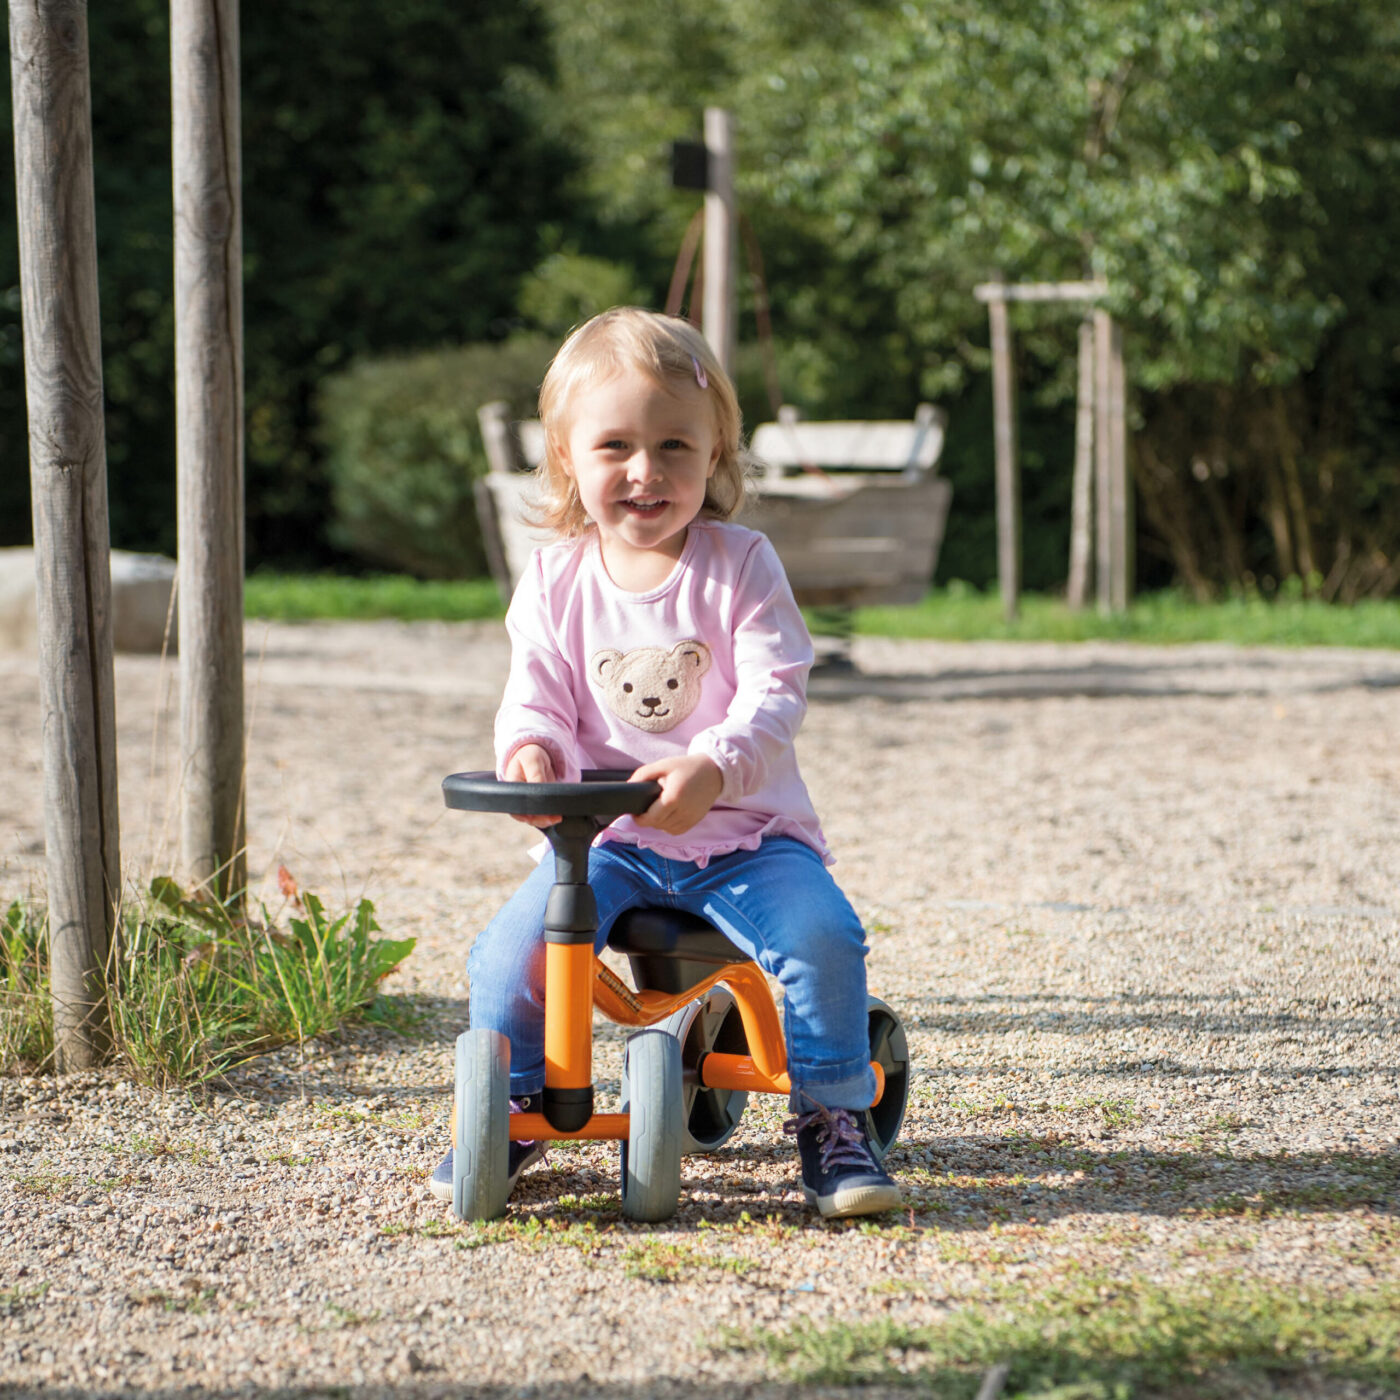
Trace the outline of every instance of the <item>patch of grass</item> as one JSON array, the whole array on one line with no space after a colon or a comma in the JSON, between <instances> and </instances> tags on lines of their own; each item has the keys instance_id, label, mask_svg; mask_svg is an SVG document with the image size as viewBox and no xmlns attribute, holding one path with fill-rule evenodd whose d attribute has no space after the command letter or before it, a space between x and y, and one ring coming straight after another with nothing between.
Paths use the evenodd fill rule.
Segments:
<instances>
[{"instance_id":1,"label":"patch of grass","mask_svg":"<svg viewBox=\"0 0 1400 1400\"><path fill-rule=\"evenodd\" d=\"M311 1165L316 1159L310 1154L300 1154L288 1152L270 1154L262 1159L266 1165L278 1165L286 1167L302 1167Z\"/></svg>"},{"instance_id":2,"label":"patch of grass","mask_svg":"<svg viewBox=\"0 0 1400 1400\"><path fill-rule=\"evenodd\" d=\"M591 1221L567 1221L531 1216L522 1219L513 1218L463 1226L456 1243L457 1249L473 1249L502 1244L511 1244L533 1250L562 1247L575 1249L589 1255L597 1254L602 1247L597 1226Z\"/></svg>"},{"instance_id":3,"label":"patch of grass","mask_svg":"<svg viewBox=\"0 0 1400 1400\"><path fill-rule=\"evenodd\" d=\"M1149 1393L1188 1397L1237 1393L1248 1378L1297 1376L1317 1372L1387 1386L1400 1379L1400 1286L1389 1284L1339 1297L1236 1280L1188 1288L1167 1288L1137 1280L1129 1287L1088 1280L1059 1291L958 1308L941 1323L919 1327L891 1321L824 1324L804 1320L782 1330L729 1331L718 1348L761 1354L778 1371L805 1384L843 1385L916 1381L922 1392L950 1398L974 1396L982 1373L997 1362L1010 1366L1004 1397L1073 1396L1103 1400Z\"/></svg>"},{"instance_id":4,"label":"patch of grass","mask_svg":"<svg viewBox=\"0 0 1400 1400\"><path fill-rule=\"evenodd\" d=\"M555 1210L560 1214L592 1216L598 1218L621 1218L621 1205L620 1198L616 1193L606 1192L598 1192L580 1196L570 1193L559 1196L555 1204Z\"/></svg>"},{"instance_id":5,"label":"patch of grass","mask_svg":"<svg viewBox=\"0 0 1400 1400\"><path fill-rule=\"evenodd\" d=\"M1061 599L1032 594L1022 596L1018 621L1008 624L1003 620L1000 596L953 581L913 606L857 609L854 620L857 633L917 639L1054 641L1123 640L1154 644L1221 642L1241 645L1370 647L1392 649L1400 645L1400 600L1369 600L1350 606L1332 605L1295 596L1237 598L1211 603L1195 603L1176 591L1141 595L1124 614L1105 618L1092 607L1073 613Z\"/></svg>"},{"instance_id":6,"label":"patch of grass","mask_svg":"<svg viewBox=\"0 0 1400 1400\"><path fill-rule=\"evenodd\" d=\"M495 584L488 579L426 581L400 575L348 577L329 574L289 574L257 571L247 577L244 587L246 617L285 621L324 619L478 620L504 617L504 608Z\"/></svg>"},{"instance_id":7,"label":"patch of grass","mask_svg":"<svg viewBox=\"0 0 1400 1400\"><path fill-rule=\"evenodd\" d=\"M1091 607L1075 614L1058 598L1032 594L1022 595L1019 620L1004 623L999 596L954 580L915 605L857 609L853 621L857 634L921 639L1058 641L1121 640L1163 644L1216 641L1245 645L1374 647L1392 649L1400 645L1400 600L1363 601L1349 607L1322 603L1290 594L1267 600L1259 595L1199 604L1174 591L1141 595L1122 616L1104 617ZM505 610L491 580L425 581L401 575L346 577L328 574L287 574L258 571L245 580L245 613L250 617L289 621L323 619L479 620L501 618Z\"/></svg>"},{"instance_id":8,"label":"patch of grass","mask_svg":"<svg viewBox=\"0 0 1400 1400\"><path fill-rule=\"evenodd\" d=\"M736 1220L729 1222L712 1222L702 1218L698 1223L698 1230L758 1236L775 1243L790 1240L802 1233L799 1226L775 1214L769 1214L760 1219L754 1219L748 1211L742 1211Z\"/></svg>"},{"instance_id":9,"label":"patch of grass","mask_svg":"<svg viewBox=\"0 0 1400 1400\"><path fill-rule=\"evenodd\" d=\"M278 873L287 903L280 922L263 909L254 919L240 905L190 896L168 877L153 881L146 896L124 905L110 963L105 971L111 1035L116 1055L136 1079L161 1087L199 1084L266 1050L327 1034L364 1015L376 998L378 983L408 955L415 941L382 939L370 900L361 900L353 910L332 917L316 895L301 891L285 869ZM10 978L0 989L0 1069L34 1068L51 1059L51 1008L47 977L47 942L41 917L12 904L0 929L0 973Z\"/></svg>"},{"instance_id":10,"label":"patch of grass","mask_svg":"<svg viewBox=\"0 0 1400 1400\"><path fill-rule=\"evenodd\" d=\"M668 1283L677 1282L687 1275L702 1272L726 1272L742 1275L759 1267L755 1261L731 1256L710 1254L686 1244L666 1241L650 1236L629 1244L620 1253L626 1277Z\"/></svg>"},{"instance_id":11,"label":"patch of grass","mask_svg":"<svg viewBox=\"0 0 1400 1400\"><path fill-rule=\"evenodd\" d=\"M52 1285L48 1280L31 1288L13 1287L0 1289L0 1318L15 1316L28 1306L42 1301Z\"/></svg>"},{"instance_id":12,"label":"patch of grass","mask_svg":"<svg viewBox=\"0 0 1400 1400\"><path fill-rule=\"evenodd\" d=\"M177 1140L134 1133L128 1140L127 1151L132 1155L159 1158L163 1157L184 1158L194 1162L206 1161L213 1155L212 1149L188 1139Z\"/></svg>"},{"instance_id":13,"label":"patch of grass","mask_svg":"<svg viewBox=\"0 0 1400 1400\"><path fill-rule=\"evenodd\" d=\"M39 1172L23 1175L19 1175L11 1177L12 1185L16 1191L29 1195L52 1198L68 1194L74 1187L77 1178L72 1174L49 1172Z\"/></svg>"}]
</instances>

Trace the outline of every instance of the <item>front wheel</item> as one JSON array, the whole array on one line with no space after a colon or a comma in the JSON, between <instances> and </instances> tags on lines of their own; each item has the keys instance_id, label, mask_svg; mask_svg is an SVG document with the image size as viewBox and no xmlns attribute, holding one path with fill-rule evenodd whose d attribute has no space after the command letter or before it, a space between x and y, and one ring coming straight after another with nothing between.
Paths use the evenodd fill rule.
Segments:
<instances>
[{"instance_id":1,"label":"front wheel","mask_svg":"<svg viewBox=\"0 0 1400 1400\"><path fill-rule=\"evenodd\" d=\"M463 1031L456 1043L455 1078L453 1185L453 1210L463 1221L487 1221L505 1215L509 1193L509 1042L502 1033L486 1029Z\"/></svg>"},{"instance_id":2,"label":"front wheel","mask_svg":"<svg viewBox=\"0 0 1400 1400\"><path fill-rule=\"evenodd\" d=\"M866 1111L866 1124L872 1149L878 1159L882 1159L897 1137L903 1120L909 1092L909 1057L906 1033L894 1010L880 999L870 996L867 1002L870 1060L880 1065L885 1077L885 1087L881 1100Z\"/></svg>"},{"instance_id":3,"label":"front wheel","mask_svg":"<svg viewBox=\"0 0 1400 1400\"><path fill-rule=\"evenodd\" d=\"M683 1128L681 1055L678 1041L660 1029L647 1029L631 1036L626 1044L622 1107L630 1116L628 1138L622 1142L622 1212L629 1219L653 1224L674 1216L679 1203L681 1146Z\"/></svg>"}]
</instances>

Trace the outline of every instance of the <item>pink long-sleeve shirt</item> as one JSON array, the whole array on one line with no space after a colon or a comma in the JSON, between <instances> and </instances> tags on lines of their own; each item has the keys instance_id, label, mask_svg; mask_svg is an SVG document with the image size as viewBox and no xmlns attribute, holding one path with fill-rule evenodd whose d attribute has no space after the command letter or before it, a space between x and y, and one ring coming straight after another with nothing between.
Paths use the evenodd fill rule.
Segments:
<instances>
[{"instance_id":1,"label":"pink long-sleeve shirt","mask_svg":"<svg viewBox=\"0 0 1400 1400\"><path fill-rule=\"evenodd\" d=\"M738 525L698 519L690 525L682 555L665 583L643 594L617 588L605 570L596 533L537 549L516 589L505 619L512 643L512 666L494 731L499 774L517 749L532 742L550 751L560 781L576 781L582 768L628 768L679 754L705 754L719 766L724 782L717 804L696 826L678 836L638 826L627 815L616 820L599 839L626 842L704 866L711 857L738 849L755 849L765 836L779 834L801 839L831 864L831 857L796 761L793 743L806 711L805 681L813 659L811 641L776 553L764 535Z\"/></svg>"}]
</instances>

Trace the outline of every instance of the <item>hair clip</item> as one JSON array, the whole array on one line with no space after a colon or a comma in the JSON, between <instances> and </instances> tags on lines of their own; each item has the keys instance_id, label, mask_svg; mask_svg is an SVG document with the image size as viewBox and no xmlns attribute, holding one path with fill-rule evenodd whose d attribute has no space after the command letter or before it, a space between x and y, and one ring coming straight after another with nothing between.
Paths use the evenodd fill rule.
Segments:
<instances>
[{"instance_id":1,"label":"hair clip","mask_svg":"<svg viewBox=\"0 0 1400 1400\"><path fill-rule=\"evenodd\" d=\"M696 380L701 389L706 389L708 386L708 381L706 373L697 356L691 356L694 369Z\"/></svg>"}]
</instances>

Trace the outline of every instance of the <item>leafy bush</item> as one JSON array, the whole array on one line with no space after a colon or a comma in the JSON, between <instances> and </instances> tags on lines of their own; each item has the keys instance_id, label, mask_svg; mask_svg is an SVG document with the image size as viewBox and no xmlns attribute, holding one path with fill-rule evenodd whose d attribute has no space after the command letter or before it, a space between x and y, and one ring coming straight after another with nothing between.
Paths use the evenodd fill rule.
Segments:
<instances>
[{"instance_id":1,"label":"leafy bush","mask_svg":"<svg viewBox=\"0 0 1400 1400\"><path fill-rule=\"evenodd\" d=\"M505 400L517 416L529 415L556 342L543 337L519 336L500 344L483 344L390 359L367 359L323 384L320 400L321 429L332 487L333 517L330 532L333 543L371 562L422 577L459 578L484 575L487 567L474 505L472 481L488 469L477 421L477 408L492 400Z\"/></svg>"},{"instance_id":2,"label":"leafy bush","mask_svg":"<svg viewBox=\"0 0 1400 1400\"><path fill-rule=\"evenodd\" d=\"M278 873L289 911L283 928L262 909L260 918L245 918L235 905L193 898L167 877L153 880L146 898L122 910L122 931L106 974L111 1035L115 1056L136 1079L162 1087L200 1083L257 1054L323 1034L362 1016L374 1002L378 983L407 957L415 941L381 939L370 900L332 919L315 894L301 892L285 868ZM0 924L0 1070L44 1068L53 1050L45 921L16 902Z\"/></svg>"}]
</instances>

